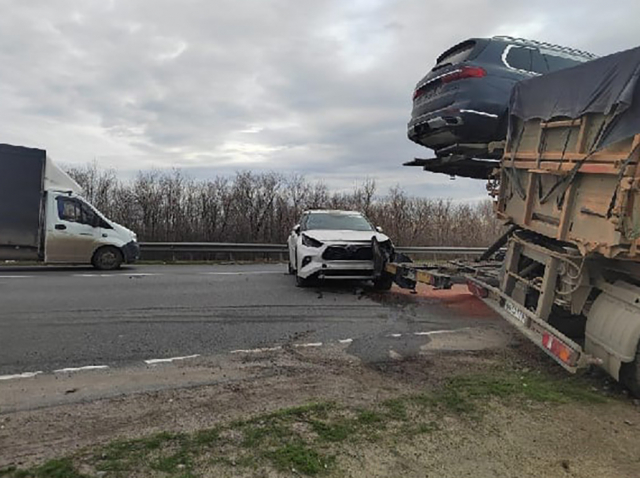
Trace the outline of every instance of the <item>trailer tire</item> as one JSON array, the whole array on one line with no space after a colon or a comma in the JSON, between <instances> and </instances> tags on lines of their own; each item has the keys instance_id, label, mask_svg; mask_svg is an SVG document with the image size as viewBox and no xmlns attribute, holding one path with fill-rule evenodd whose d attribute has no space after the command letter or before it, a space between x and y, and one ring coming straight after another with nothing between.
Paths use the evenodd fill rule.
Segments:
<instances>
[{"instance_id":1,"label":"trailer tire","mask_svg":"<svg viewBox=\"0 0 640 478\"><path fill-rule=\"evenodd\" d=\"M635 359L631 362L621 364L619 375L620 382L627 387L633 396L640 399L640 348L636 353Z\"/></svg>"},{"instance_id":2,"label":"trailer tire","mask_svg":"<svg viewBox=\"0 0 640 478\"><path fill-rule=\"evenodd\" d=\"M92 264L96 269L103 270L115 270L119 269L123 261L123 254L118 248L111 246L105 246L98 249L94 254L92 260Z\"/></svg>"}]
</instances>

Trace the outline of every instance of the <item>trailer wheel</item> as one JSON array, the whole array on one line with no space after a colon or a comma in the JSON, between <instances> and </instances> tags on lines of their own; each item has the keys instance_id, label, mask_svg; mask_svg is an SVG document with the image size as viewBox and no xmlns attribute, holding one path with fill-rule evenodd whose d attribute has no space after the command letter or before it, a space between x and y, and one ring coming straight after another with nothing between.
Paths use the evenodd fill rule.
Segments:
<instances>
[{"instance_id":1,"label":"trailer wheel","mask_svg":"<svg viewBox=\"0 0 640 478\"><path fill-rule=\"evenodd\" d=\"M619 374L620 382L628 388L629 390L635 397L640 398L640 350L637 350L635 358L632 362L624 363L621 366Z\"/></svg>"},{"instance_id":2,"label":"trailer wheel","mask_svg":"<svg viewBox=\"0 0 640 478\"><path fill-rule=\"evenodd\" d=\"M374 279L373 281L374 289L379 290L390 290L393 284L393 276L387 273L383 273L380 277Z\"/></svg>"},{"instance_id":3,"label":"trailer wheel","mask_svg":"<svg viewBox=\"0 0 640 478\"><path fill-rule=\"evenodd\" d=\"M99 249L95 252L92 260L92 264L96 269L103 270L115 270L119 269L123 261L123 256L121 251L115 247L110 246L106 246Z\"/></svg>"}]
</instances>

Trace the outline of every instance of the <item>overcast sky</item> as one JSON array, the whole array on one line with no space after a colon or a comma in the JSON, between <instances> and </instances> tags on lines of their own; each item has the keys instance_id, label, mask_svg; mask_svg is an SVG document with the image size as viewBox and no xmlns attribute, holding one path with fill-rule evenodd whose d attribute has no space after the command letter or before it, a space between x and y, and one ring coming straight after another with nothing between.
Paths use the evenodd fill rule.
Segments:
<instances>
[{"instance_id":1,"label":"overcast sky","mask_svg":"<svg viewBox=\"0 0 640 478\"><path fill-rule=\"evenodd\" d=\"M117 169L123 177L130 177L134 170L179 167L192 176L205 178L240 170L294 172L325 181L333 189L349 188L364 177L375 178L383 192L391 185L399 184L412 194L470 200L485 195L483 181L455 180L400 165L414 157L430 157L430 151L415 145L405 138L414 84L429 70L440 53L457 42L473 36L514 35L566 45L604 54L640 45L637 23L640 9L637 1L400 0L0 0L0 142L43 148L57 161L75 165L95 160L100 167Z\"/></svg>"}]
</instances>

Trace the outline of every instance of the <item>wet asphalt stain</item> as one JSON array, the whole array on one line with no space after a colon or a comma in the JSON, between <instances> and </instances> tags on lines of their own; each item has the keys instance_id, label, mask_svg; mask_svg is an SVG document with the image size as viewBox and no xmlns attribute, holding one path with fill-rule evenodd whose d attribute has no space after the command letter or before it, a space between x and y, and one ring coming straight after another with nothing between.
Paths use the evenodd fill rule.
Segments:
<instances>
[{"instance_id":1,"label":"wet asphalt stain","mask_svg":"<svg viewBox=\"0 0 640 478\"><path fill-rule=\"evenodd\" d=\"M354 339L346 350L347 353L356 357L366 363L377 363L389 361L398 361L417 356L419 354L421 347L430 342L431 339L427 336L417 336L404 334L400 337L376 336L371 336Z\"/></svg>"}]
</instances>

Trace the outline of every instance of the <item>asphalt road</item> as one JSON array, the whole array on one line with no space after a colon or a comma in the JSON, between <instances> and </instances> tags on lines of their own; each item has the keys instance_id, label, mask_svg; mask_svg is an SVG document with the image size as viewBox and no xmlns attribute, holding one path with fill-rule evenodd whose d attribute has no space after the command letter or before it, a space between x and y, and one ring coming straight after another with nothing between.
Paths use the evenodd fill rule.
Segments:
<instances>
[{"instance_id":1,"label":"asphalt road","mask_svg":"<svg viewBox=\"0 0 640 478\"><path fill-rule=\"evenodd\" d=\"M340 341L350 344L351 353L373 362L387 356L389 341L408 354L430 339L428 332L476 326L480 323L501 322L474 298L462 296L448 300L411 296L404 292L377 293L361 283L340 283L306 289L296 288L284 265L239 265L135 266L111 273L102 273L86 268L0 267L0 376L38 371L48 372L67 367L105 366L118 367L153 360L199 354L203 356L242 350L283 346L309 346Z\"/></svg>"}]
</instances>

